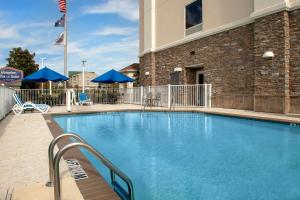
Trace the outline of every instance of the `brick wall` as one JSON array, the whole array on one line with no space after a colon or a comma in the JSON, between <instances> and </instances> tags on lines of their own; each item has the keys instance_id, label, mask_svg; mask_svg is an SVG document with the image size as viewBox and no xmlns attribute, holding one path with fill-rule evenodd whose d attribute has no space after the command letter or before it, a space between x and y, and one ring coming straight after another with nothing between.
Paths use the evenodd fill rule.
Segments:
<instances>
[{"instance_id":1,"label":"brick wall","mask_svg":"<svg viewBox=\"0 0 300 200\"><path fill-rule=\"evenodd\" d=\"M300 113L300 10L295 10L291 12L290 13L290 91L291 98L290 101L290 112L295 113Z\"/></svg>"},{"instance_id":2,"label":"brick wall","mask_svg":"<svg viewBox=\"0 0 300 200\"><path fill-rule=\"evenodd\" d=\"M262 18L256 19L254 23L243 26L164 50L145 55L140 59L142 71L150 71L151 76L145 77L143 72L141 72L141 83L145 85L149 84L156 85L165 85L170 83L170 75L176 67L180 67L184 69L180 74L180 84L196 84L196 70L202 70L204 74L205 83L211 83L213 88L212 99L212 106L217 107L243 109L270 112L300 112L300 38L300 11L296 10L291 12L284 11L267 16ZM272 59L263 59L262 54L268 50L274 51L275 57Z\"/></svg>"},{"instance_id":3,"label":"brick wall","mask_svg":"<svg viewBox=\"0 0 300 200\"><path fill-rule=\"evenodd\" d=\"M254 90L253 81L253 68L254 64L253 49L253 24L244 26L215 35L191 42L155 53L155 63L156 71L154 85L165 85L170 83L170 75L174 70L174 68L179 67L183 68L180 77L180 84L196 84L196 71L201 69L204 73L205 82L213 84L213 106L230 108L253 109L253 94ZM148 53L139 60L143 69L141 72L141 83L145 85L149 84L149 77L145 77L144 71L150 71L150 55ZM198 68L188 68L196 64ZM196 52L192 56L192 51Z\"/></svg>"},{"instance_id":4,"label":"brick wall","mask_svg":"<svg viewBox=\"0 0 300 200\"><path fill-rule=\"evenodd\" d=\"M254 109L255 111L274 112L280 112L278 113L288 112L289 99L287 99L289 90L289 49L289 17L288 12L284 11L261 18L257 19L254 26L255 50L254 48L255 56L255 75L254 79L255 85L255 100ZM274 52L275 57L272 59L261 58L264 52L269 50Z\"/></svg>"},{"instance_id":5,"label":"brick wall","mask_svg":"<svg viewBox=\"0 0 300 200\"><path fill-rule=\"evenodd\" d=\"M140 78L140 84L144 86L154 85L156 85L152 83L155 83L155 73L152 72L155 71L155 59L154 61L155 56L154 53L149 53L140 58L140 71L139 76L140 74L139 80ZM151 73L147 76L144 74L147 72Z\"/></svg>"}]
</instances>

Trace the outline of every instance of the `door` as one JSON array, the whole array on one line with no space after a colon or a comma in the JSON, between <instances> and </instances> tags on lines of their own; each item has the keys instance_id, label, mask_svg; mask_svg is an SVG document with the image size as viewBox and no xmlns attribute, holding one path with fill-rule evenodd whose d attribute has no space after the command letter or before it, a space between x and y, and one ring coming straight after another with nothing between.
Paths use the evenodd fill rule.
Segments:
<instances>
[{"instance_id":1,"label":"door","mask_svg":"<svg viewBox=\"0 0 300 200\"><path fill-rule=\"evenodd\" d=\"M202 71L197 71L196 76L197 74L196 80L196 84L204 84L204 75Z\"/></svg>"},{"instance_id":2,"label":"door","mask_svg":"<svg viewBox=\"0 0 300 200\"><path fill-rule=\"evenodd\" d=\"M205 86L203 85L204 83L204 74L202 70L200 70L196 72L196 84L198 84L196 92L197 92L196 99L197 97L197 102L198 106L204 106L205 104L205 93L204 95L205 91Z\"/></svg>"}]
</instances>

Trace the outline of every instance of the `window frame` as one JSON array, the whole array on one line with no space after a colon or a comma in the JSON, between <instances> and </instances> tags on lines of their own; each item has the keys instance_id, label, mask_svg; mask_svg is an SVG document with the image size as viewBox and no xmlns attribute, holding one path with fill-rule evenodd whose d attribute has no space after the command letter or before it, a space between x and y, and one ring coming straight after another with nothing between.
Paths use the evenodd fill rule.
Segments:
<instances>
[{"instance_id":1,"label":"window frame","mask_svg":"<svg viewBox=\"0 0 300 200\"><path fill-rule=\"evenodd\" d=\"M193 27L186 28L186 10L187 6L188 6L196 2L197 1L199 0L194 0L184 5L184 25L183 23L184 29L184 37L192 35L197 33L203 30L203 0L200 0L202 5L202 22L197 25L191 26ZM194 33L187 34L187 31L192 29L193 28L197 27L195 26L200 26L200 30L198 31L192 32Z\"/></svg>"}]
</instances>

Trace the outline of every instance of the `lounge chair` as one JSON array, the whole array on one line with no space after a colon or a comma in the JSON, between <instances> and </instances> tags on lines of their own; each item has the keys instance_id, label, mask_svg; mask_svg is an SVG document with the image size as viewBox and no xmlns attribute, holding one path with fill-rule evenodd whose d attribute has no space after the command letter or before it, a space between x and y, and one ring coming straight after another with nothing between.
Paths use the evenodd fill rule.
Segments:
<instances>
[{"instance_id":1,"label":"lounge chair","mask_svg":"<svg viewBox=\"0 0 300 200\"><path fill-rule=\"evenodd\" d=\"M27 110L36 110L42 113L47 113L49 111L50 107L49 105L45 104L35 104L31 102L25 102L21 101L21 100L17 94L13 94L14 99L16 102L12 109L15 114L20 114Z\"/></svg>"},{"instance_id":2,"label":"lounge chair","mask_svg":"<svg viewBox=\"0 0 300 200\"><path fill-rule=\"evenodd\" d=\"M79 96L78 100L79 98L79 105L89 105L93 104L93 103L86 93L80 93Z\"/></svg>"}]
</instances>

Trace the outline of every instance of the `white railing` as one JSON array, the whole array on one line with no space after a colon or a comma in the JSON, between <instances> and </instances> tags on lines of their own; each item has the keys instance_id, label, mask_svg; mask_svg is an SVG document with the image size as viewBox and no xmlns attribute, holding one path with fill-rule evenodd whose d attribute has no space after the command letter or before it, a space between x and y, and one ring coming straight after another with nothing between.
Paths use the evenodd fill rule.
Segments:
<instances>
[{"instance_id":1,"label":"white railing","mask_svg":"<svg viewBox=\"0 0 300 200\"><path fill-rule=\"evenodd\" d=\"M171 86L171 106L176 107L211 107L211 84L204 84L202 85L177 85Z\"/></svg>"},{"instance_id":2,"label":"white railing","mask_svg":"<svg viewBox=\"0 0 300 200\"><path fill-rule=\"evenodd\" d=\"M123 94L123 103L134 104L142 104L142 101L143 87L137 87L133 88L127 88L121 89L121 90Z\"/></svg>"},{"instance_id":3,"label":"white railing","mask_svg":"<svg viewBox=\"0 0 300 200\"><path fill-rule=\"evenodd\" d=\"M155 106L172 108L171 107L211 107L211 84L205 84L203 85L173 85L151 86L144 86L132 88L104 88L86 89L85 91L88 95L91 100L95 103L104 104L122 104L120 103L133 104L144 105L147 99L155 99L154 107ZM21 89L15 91L20 97L24 101L30 101L36 103L46 103L52 106L57 105L66 105L66 95L64 89L53 89L51 96L48 90L35 89L27 90L19 90ZM81 90L74 89L77 97Z\"/></svg>"},{"instance_id":4,"label":"white railing","mask_svg":"<svg viewBox=\"0 0 300 200\"><path fill-rule=\"evenodd\" d=\"M11 110L13 106L15 103L13 98L14 90L6 87L0 86L0 120L4 118Z\"/></svg>"},{"instance_id":5,"label":"white railing","mask_svg":"<svg viewBox=\"0 0 300 200\"><path fill-rule=\"evenodd\" d=\"M154 86L150 86L140 87L134 88L124 89L124 98L123 103L134 104L145 104L145 99L150 98L156 99L156 106L167 107L211 107L211 88L212 90L211 84L204 84L202 85L172 85Z\"/></svg>"}]
</instances>

